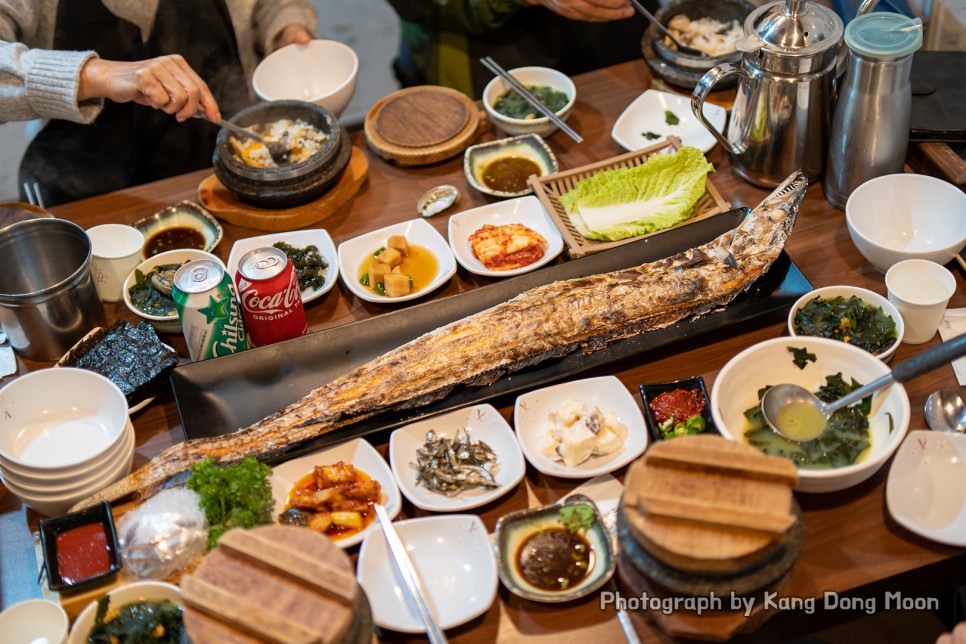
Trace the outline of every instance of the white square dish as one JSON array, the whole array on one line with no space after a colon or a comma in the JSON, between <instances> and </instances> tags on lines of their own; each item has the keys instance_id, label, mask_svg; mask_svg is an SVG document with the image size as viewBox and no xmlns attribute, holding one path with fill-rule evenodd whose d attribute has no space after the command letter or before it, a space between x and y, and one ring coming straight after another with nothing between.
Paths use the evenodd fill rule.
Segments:
<instances>
[{"instance_id":1,"label":"white square dish","mask_svg":"<svg viewBox=\"0 0 966 644\"><path fill-rule=\"evenodd\" d=\"M389 304L411 300L428 294L441 286L456 273L456 262L452 251L448 243L432 225L421 218L403 222L361 235L341 243L338 247L339 268L343 282L357 297L369 302L384 304ZM359 275L364 263L369 261L375 251L386 244L388 238L394 235L404 235L410 245L422 246L435 256L437 263L437 271L435 277L427 284L406 295L398 297L390 297L377 294L359 283Z\"/></svg>"},{"instance_id":2,"label":"white square dish","mask_svg":"<svg viewBox=\"0 0 966 644\"><path fill-rule=\"evenodd\" d=\"M515 404L514 425L521 448L528 462L542 473L562 478L590 478L611 472L629 463L642 454L648 443L647 433L642 411L634 398L619 379L613 376L605 376L564 383L529 392L518 397ZM603 414L615 413L618 421L627 427L627 436L621 448L614 453L598 456L593 456L572 468L543 454L548 413L559 408L569 400L584 401L589 407L598 406Z\"/></svg>"},{"instance_id":3,"label":"white square dish","mask_svg":"<svg viewBox=\"0 0 966 644\"><path fill-rule=\"evenodd\" d=\"M369 443L362 439L355 439L347 442L276 465L273 469L270 482L275 503L272 516L277 520L278 515L283 511L285 500L294 485L302 478L313 471L315 466L330 465L343 461L366 473L374 480L379 481L382 492L382 503L390 517L395 517L401 509L401 497L393 476L387 463ZM373 521L360 532L333 542L344 549L361 543L368 533L378 529L378 520L373 517Z\"/></svg>"},{"instance_id":4,"label":"white square dish","mask_svg":"<svg viewBox=\"0 0 966 644\"><path fill-rule=\"evenodd\" d=\"M484 505L502 496L513 489L522 479L525 473L524 459L512 430L499 412L488 403L461 409L401 427L393 432L390 438L389 451L390 464L401 492L415 506L428 511L447 512L464 511ZM417 461L417 452L426 442L426 433L433 430L438 438L455 438L459 432L466 430L471 442L483 441L492 448L497 458L497 467L491 472L499 487L479 487L463 491L453 496L435 492L418 483L417 471L409 464Z\"/></svg>"},{"instance_id":5,"label":"white square dish","mask_svg":"<svg viewBox=\"0 0 966 644\"><path fill-rule=\"evenodd\" d=\"M486 612L495 600L498 584L495 554L485 527L480 518L474 515L444 515L400 521L393 524L411 560L422 587L426 590L428 604L442 630L459 626ZM415 602L411 597L391 555L383 532L377 529L364 540L358 558L357 577L370 602L374 623L380 627L404 633L421 633L425 632Z\"/></svg>"},{"instance_id":6,"label":"white square dish","mask_svg":"<svg viewBox=\"0 0 966 644\"><path fill-rule=\"evenodd\" d=\"M647 89L625 109L614 124L611 134L612 139L628 151L633 151L647 147L671 135L681 138L682 145L697 147L705 153L709 152L718 141L698 120L693 114L689 97L652 89ZM709 122L722 133L727 116L725 108L705 102L704 113ZM667 111L671 112L679 119L679 123L672 125L667 123ZM660 136L656 138L647 138L646 131Z\"/></svg>"},{"instance_id":7,"label":"white square dish","mask_svg":"<svg viewBox=\"0 0 966 644\"><path fill-rule=\"evenodd\" d=\"M555 259L563 249L563 240L558 230L537 198L531 195L490 204L457 213L450 217L448 227L449 242L458 263L472 273L489 277L507 277L525 273L545 265ZM497 226L511 224L521 224L535 231L546 239L547 245L543 257L530 265L510 270L488 270L474 253L469 239L470 235L486 224Z\"/></svg>"},{"instance_id":8,"label":"white square dish","mask_svg":"<svg viewBox=\"0 0 966 644\"><path fill-rule=\"evenodd\" d=\"M238 240L233 245L226 266L234 281L240 258L246 253L254 249L272 245L278 242L283 242L297 248L303 248L310 245L315 245L328 266L322 287L314 291L307 288L302 291L301 295L303 303L308 303L324 295L335 285L339 272L338 259L335 246L331 237L325 229L311 229L294 231L274 233Z\"/></svg>"}]
</instances>

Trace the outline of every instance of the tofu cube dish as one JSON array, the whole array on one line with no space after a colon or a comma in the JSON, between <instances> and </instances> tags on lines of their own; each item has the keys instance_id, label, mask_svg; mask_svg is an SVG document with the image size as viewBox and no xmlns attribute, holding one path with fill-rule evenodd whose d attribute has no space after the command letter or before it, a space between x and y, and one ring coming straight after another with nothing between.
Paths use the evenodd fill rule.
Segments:
<instances>
[{"instance_id":1,"label":"tofu cube dish","mask_svg":"<svg viewBox=\"0 0 966 644\"><path fill-rule=\"evenodd\" d=\"M409 276L398 271L398 269L394 269L393 271L385 276L384 285L387 297L398 297L408 295L411 291L411 280Z\"/></svg>"},{"instance_id":2,"label":"tofu cube dish","mask_svg":"<svg viewBox=\"0 0 966 644\"><path fill-rule=\"evenodd\" d=\"M403 260L403 254L395 248L387 247L383 252L378 255L377 260L388 265L392 268L399 266Z\"/></svg>"},{"instance_id":3,"label":"tofu cube dish","mask_svg":"<svg viewBox=\"0 0 966 644\"><path fill-rule=\"evenodd\" d=\"M403 256L407 256L409 253L409 246L407 238L403 235L393 235L388 238L387 243L387 247L399 251Z\"/></svg>"}]
</instances>

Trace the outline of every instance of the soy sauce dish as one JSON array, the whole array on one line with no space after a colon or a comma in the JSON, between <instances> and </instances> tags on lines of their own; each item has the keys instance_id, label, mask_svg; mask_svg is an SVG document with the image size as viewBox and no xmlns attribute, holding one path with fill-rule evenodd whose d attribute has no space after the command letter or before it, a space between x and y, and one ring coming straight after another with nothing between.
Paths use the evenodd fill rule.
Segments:
<instances>
[{"instance_id":1,"label":"soy sauce dish","mask_svg":"<svg viewBox=\"0 0 966 644\"><path fill-rule=\"evenodd\" d=\"M116 574L122 567L119 545L110 506L106 501L79 512L39 520L39 528L45 565L50 589L54 591L77 590L95 585L99 582L106 582Z\"/></svg>"},{"instance_id":2,"label":"soy sauce dish","mask_svg":"<svg viewBox=\"0 0 966 644\"><path fill-rule=\"evenodd\" d=\"M471 146L464 152L464 172L470 185L479 191L496 197L507 198L522 196L533 192L527 181L530 175L545 176L557 172L559 166L556 158L541 136L534 134L527 134Z\"/></svg>"},{"instance_id":3,"label":"soy sauce dish","mask_svg":"<svg viewBox=\"0 0 966 644\"><path fill-rule=\"evenodd\" d=\"M613 554L610 534L595 507L583 503L569 503L513 512L499 519L496 526L495 539L500 581L514 594L533 601L555 603L570 601L586 596L603 586L611 577L616 567L616 560Z\"/></svg>"}]
</instances>

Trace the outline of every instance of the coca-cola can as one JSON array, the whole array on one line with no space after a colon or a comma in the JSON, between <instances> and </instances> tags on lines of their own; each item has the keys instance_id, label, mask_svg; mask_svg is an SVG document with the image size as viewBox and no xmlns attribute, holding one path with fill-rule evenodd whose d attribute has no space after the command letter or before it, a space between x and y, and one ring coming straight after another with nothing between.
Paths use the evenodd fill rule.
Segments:
<instances>
[{"instance_id":1,"label":"coca-cola can","mask_svg":"<svg viewBox=\"0 0 966 644\"><path fill-rule=\"evenodd\" d=\"M236 279L239 299L250 341L255 346L262 346L303 335L307 333L307 322L296 272L284 251L273 247L264 247L250 251L241 257L238 264Z\"/></svg>"}]
</instances>

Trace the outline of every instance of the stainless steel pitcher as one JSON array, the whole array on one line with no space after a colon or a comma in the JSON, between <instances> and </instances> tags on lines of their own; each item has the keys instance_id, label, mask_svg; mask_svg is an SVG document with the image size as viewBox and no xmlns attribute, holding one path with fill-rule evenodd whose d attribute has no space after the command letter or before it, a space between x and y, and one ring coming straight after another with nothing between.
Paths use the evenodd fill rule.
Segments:
<instances>
[{"instance_id":1,"label":"stainless steel pitcher","mask_svg":"<svg viewBox=\"0 0 966 644\"><path fill-rule=\"evenodd\" d=\"M775 187L790 174L800 169L813 181L821 176L825 165L835 94L836 68L844 30L842 19L829 8L802 0L784 0L759 7L745 19L743 37L736 45L743 54L740 66L726 63L711 69L699 80L692 97L692 111L734 159L737 172L750 183L767 187ZM708 94L718 82L731 75L738 75L738 87L726 137L703 116L702 108Z\"/></svg>"}]
</instances>

